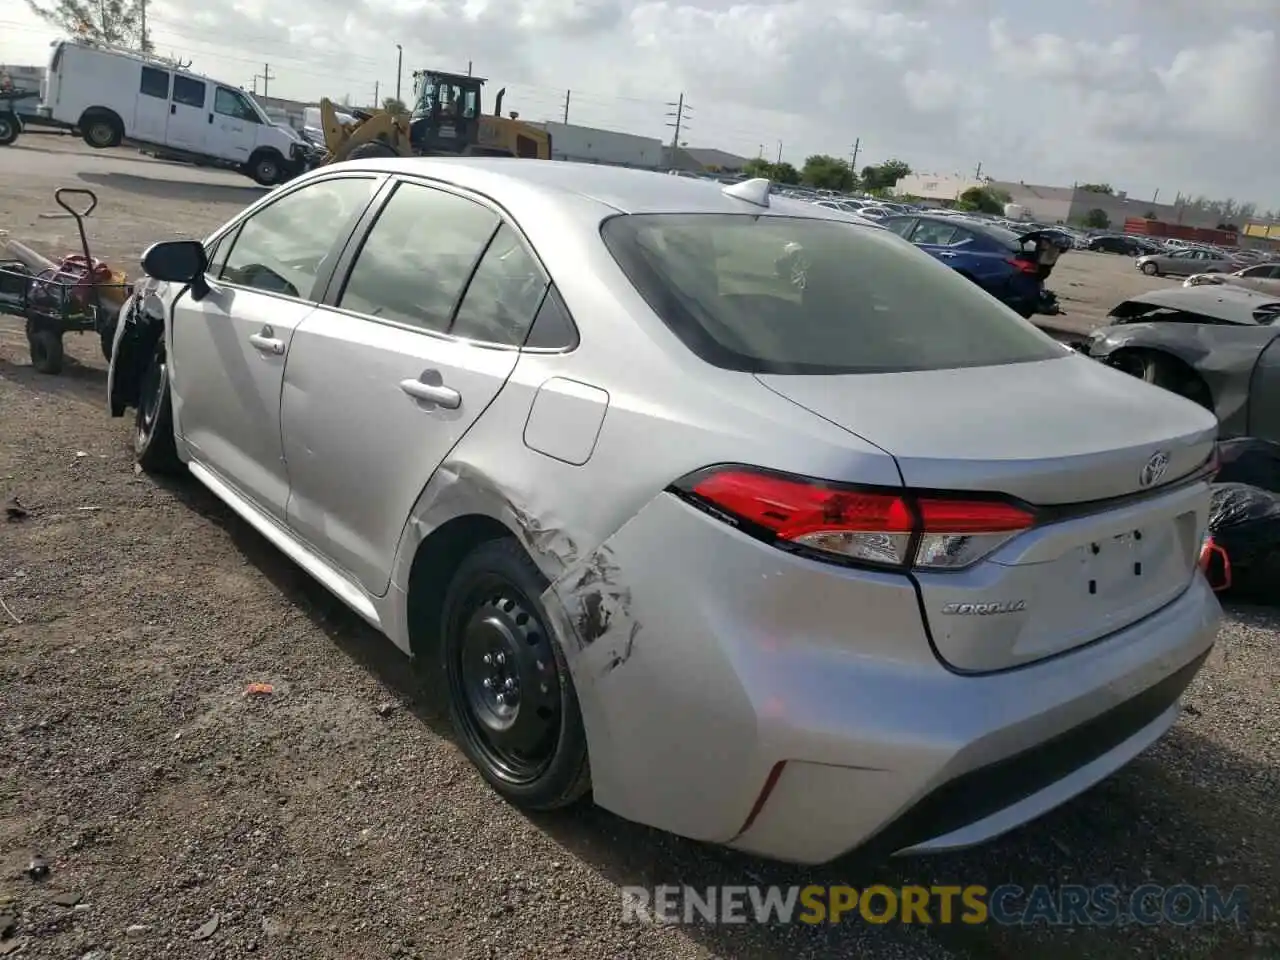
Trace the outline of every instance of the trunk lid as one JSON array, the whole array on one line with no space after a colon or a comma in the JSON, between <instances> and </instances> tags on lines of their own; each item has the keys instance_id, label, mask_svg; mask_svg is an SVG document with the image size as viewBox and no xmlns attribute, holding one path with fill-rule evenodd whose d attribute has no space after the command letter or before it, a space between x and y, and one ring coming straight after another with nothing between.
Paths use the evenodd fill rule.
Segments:
<instances>
[{"instance_id":1,"label":"trunk lid","mask_svg":"<svg viewBox=\"0 0 1280 960\"><path fill-rule=\"evenodd\" d=\"M1048 278L1063 252L1070 249L1070 242L1061 234L1054 231L1036 230L1018 236L1019 250L1017 258L1038 264L1038 276L1042 281Z\"/></svg>"},{"instance_id":2,"label":"trunk lid","mask_svg":"<svg viewBox=\"0 0 1280 960\"><path fill-rule=\"evenodd\" d=\"M1049 361L922 372L840 376L758 375L765 387L893 454L908 489L1004 493L1048 510L1048 521L1019 536L973 566L957 571L916 573L926 620L940 657L957 669L978 672L1002 669L1043 658L1112 633L1171 602L1191 583L1208 514L1208 484L1160 488L1200 467L1211 456L1217 431L1216 418L1198 405L1076 354Z\"/></svg>"}]
</instances>

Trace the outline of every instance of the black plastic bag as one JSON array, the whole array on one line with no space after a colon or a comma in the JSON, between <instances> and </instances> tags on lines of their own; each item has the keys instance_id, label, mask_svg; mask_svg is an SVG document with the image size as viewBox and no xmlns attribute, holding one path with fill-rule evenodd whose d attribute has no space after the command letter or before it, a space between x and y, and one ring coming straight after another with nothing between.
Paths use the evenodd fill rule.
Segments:
<instances>
[{"instance_id":1,"label":"black plastic bag","mask_svg":"<svg viewBox=\"0 0 1280 960\"><path fill-rule=\"evenodd\" d=\"M1216 481L1223 484L1230 483L1247 484L1280 495L1280 443L1249 437L1244 437L1218 442L1217 450L1220 467Z\"/></svg>"},{"instance_id":2,"label":"black plastic bag","mask_svg":"<svg viewBox=\"0 0 1280 960\"><path fill-rule=\"evenodd\" d=\"M1215 590L1247 595L1262 600L1280 600L1280 495L1252 485L1240 483L1223 483L1213 485L1208 531L1211 539L1202 555L1202 566Z\"/></svg>"}]
</instances>

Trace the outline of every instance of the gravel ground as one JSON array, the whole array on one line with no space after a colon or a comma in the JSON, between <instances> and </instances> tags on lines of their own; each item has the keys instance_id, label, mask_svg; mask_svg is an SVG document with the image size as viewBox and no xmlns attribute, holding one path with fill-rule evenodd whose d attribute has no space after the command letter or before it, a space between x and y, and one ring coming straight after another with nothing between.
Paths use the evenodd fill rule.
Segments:
<instances>
[{"instance_id":1,"label":"gravel ground","mask_svg":"<svg viewBox=\"0 0 1280 960\"><path fill-rule=\"evenodd\" d=\"M136 473L127 450L129 425L104 413L105 366L92 338L69 338L74 365L56 379L32 372L19 323L0 319L0 499L18 496L30 515L0 530L0 761L0 928L0 957L365 957L778 958L869 956L884 958L1279 957L1277 790L1280 759L1276 611L1233 607L1214 653L1189 693L1183 717L1169 736L1120 774L1042 820L998 842L963 855L870 864L852 858L814 870L776 865L663 835L590 809L531 819L494 798L452 744L440 707L421 694L406 660L193 482L162 486ZM874 883L900 883L1248 885L1249 926L1083 928L710 926L652 926L620 923L620 885L670 883ZM30 137L0 154L0 228L58 254L75 238L69 221L40 219L58 185L91 185L102 197L92 236L100 254L130 268L147 242L185 234L201 235L259 193L246 180L107 152L90 154L67 141ZM1071 315L1086 322L1142 283L1122 258L1072 253L1054 277ZM23 873L38 852L50 869L38 882ZM274 685L269 697L246 697L250 682Z\"/></svg>"}]
</instances>

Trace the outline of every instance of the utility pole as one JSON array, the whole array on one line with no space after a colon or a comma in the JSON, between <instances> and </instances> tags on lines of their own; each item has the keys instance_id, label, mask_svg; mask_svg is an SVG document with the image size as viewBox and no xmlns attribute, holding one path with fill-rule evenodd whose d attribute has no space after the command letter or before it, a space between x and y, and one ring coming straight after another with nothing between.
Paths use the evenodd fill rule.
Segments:
<instances>
[{"instance_id":1,"label":"utility pole","mask_svg":"<svg viewBox=\"0 0 1280 960\"><path fill-rule=\"evenodd\" d=\"M975 168L975 172L974 179L979 181L981 178L982 164L980 161Z\"/></svg>"},{"instance_id":2,"label":"utility pole","mask_svg":"<svg viewBox=\"0 0 1280 960\"><path fill-rule=\"evenodd\" d=\"M764 152L764 148L762 142L758 148L758 155L757 159L763 160Z\"/></svg>"},{"instance_id":3,"label":"utility pole","mask_svg":"<svg viewBox=\"0 0 1280 960\"><path fill-rule=\"evenodd\" d=\"M852 149L850 163L850 169L856 173L856 165L858 153L860 152L860 138L856 138Z\"/></svg>"},{"instance_id":4,"label":"utility pole","mask_svg":"<svg viewBox=\"0 0 1280 960\"><path fill-rule=\"evenodd\" d=\"M398 52L397 65L396 94L396 98L397 102L401 102L401 84L403 56L403 49L401 44L397 43L396 46Z\"/></svg>"},{"instance_id":5,"label":"utility pole","mask_svg":"<svg viewBox=\"0 0 1280 960\"><path fill-rule=\"evenodd\" d=\"M472 61L468 60L467 76L472 76Z\"/></svg>"},{"instance_id":6,"label":"utility pole","mask_svg":"<svg viewBox=\"0 0 1280 960\"><path fill-rule=\"evenodd\" d=\"M256 98L257 92L257 76L256 74L251 78L252 88L252 93Z\"/></svg>"},{"instance_id":7,"label":"utility pole","mask_svg":"<svg viewBox=\"0 0 1280 960\"><path fill-rule=\"evenodd\" d=\"M780 139L777 143L777 158L776 163L781 165L782 159L782 150L783 144Z\"/></svg>"},{"instance_id":8,"label":"utility pole","mask_svg":"<svg viewBox=\"0 0 1280 960\"><path fill-rule=\"evenodd\" d=\"M147 19L146 15L147 9L147 0L140 0L140 44L142 52L147 52L148 45L147 36Z\"/></svg>"},{"instance_id":9,"label":"utility pole","mask_svg":"<svg viewBox=\"0 0 1280 960\"><path fill-rule=\"evenodd\" d=\"M571 90L566 90L563 111L563 123L568 126L569 120L569 111L571 95Z\"/></svg>"},{"instance_id":10,"label":"utility pole","mask_svg":"<svg viewBox=\"0 0 1280 960\"><path fill-rule=\"evenodd\" d=\"M254 76L255 84L255 92L256 90L256 79L263 79L263 89L262 93L264 97L268 97L268 85L270 80L276 78L271 74L269 64L264 64L264 70L263 74Z\"/></svg>"},{"instance_id":11,"label":"utility pole","mask_svg":"<svg viewBox=\"0 0 1280 960\"><path fill-rule=\"evenodd\" d=\"M679 95L677 103L668 102L667 106L675 108L665 115L669 118L673 118L675 122L668 122L666 126L674 128L671 146L673 165L675 160L675 152L679 148L681 131L687 121L685 114L692 109L685 102L684 92Z\"/></svg>"},{"instance_id":12,"label":"utility pole","mask_svg":"<svg viewBox=\"0 0 1280 960\"><path fill-rule=\"evenodd\" d=\"M375 81L375 93L373 106L377 110L380 106L380 101L379 97L380 89L380 81Z\"/></svg>"}]
</instances>

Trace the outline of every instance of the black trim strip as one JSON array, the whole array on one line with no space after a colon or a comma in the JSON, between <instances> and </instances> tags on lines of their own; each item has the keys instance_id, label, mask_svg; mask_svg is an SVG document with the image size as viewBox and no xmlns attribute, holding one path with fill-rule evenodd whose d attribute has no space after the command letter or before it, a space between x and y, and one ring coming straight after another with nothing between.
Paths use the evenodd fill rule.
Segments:
<instances>
[{"instance_id":1,"label":"black trim strip","mask_svg":"<svg viewBox=\"0 0 1280 960\"><path fill-rule=\"evenodd\" d=\"M1209 655L1208 650L1141 693L1074 728L1029 749L961 775L933 790L871 839L862 849L887 856L964 828L1009 807L1063 779L1127 741L1177 703Z\"/></svg>"}]
</instances>

